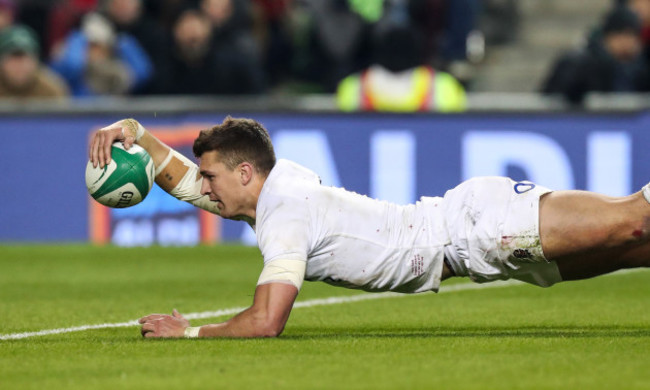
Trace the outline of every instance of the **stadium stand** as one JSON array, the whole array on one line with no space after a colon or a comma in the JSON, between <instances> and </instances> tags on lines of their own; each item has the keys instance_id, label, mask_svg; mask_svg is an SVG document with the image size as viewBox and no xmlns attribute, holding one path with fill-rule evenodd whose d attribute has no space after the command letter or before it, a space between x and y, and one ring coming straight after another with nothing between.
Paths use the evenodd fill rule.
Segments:
<instances>
[{"instance_id":1,"label":"stadium stand","mask_svg":"<svg viewBox=\"0 0 650 390\"><path fill-rule=\"evenodd\" d=\"M51 63L66 50L66 42L79 31L85 16L92 12L103 15L111 24L119 40L128 34L141 46L151 67L148 72L130 70L133 77L129 86L103 92L112 95L164 95L175 94L230 95L235 94L256 95L273 99L321 94L323 98L307 99L326 103L324 109L335 109L332 94L341 80L369 68L373 61L372 40L376 30L388 19L400 19L419 36L419 49L423 65L449 75L460 82L467 93L468 110L499 108L514 104L516 109L545 109L565 106L560 102L537 95L543 80L557 55L582 44L607 10L616 4L623 4L643 14L647 0L550 0L543 2L532 0L331 0L163 0L60 0L55 2L40 0L0 0L0 27L14 23L24 24L34 29L39 39L41 62ZM181 53L174 49L174 26L188 8L206 15L213 25L209 50L215 53L211 58L219 76L210 76L200 92L195 88L179 88L178 73L187 73L189 68L174 66ZM613 104L623 108L645 106L630 101L636 99L634 94L621 97L625 103ZM493 93L516 94L495 99ZM598 101L598 96L586 98L588 107L592 101ZM647 41L647 20L642 33ZM75 85L69 85L73 93L79 88Z\"/></svg>"}]
</instances>

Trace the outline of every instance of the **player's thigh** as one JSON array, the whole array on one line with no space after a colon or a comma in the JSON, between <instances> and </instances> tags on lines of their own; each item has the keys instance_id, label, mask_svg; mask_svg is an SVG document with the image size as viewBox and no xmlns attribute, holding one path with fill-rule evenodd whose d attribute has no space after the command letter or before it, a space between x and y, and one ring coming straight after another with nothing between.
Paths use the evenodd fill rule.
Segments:
<instances>
[{"instance_id":1,"label":"player's thigh","mask_svg":"<svg viewBox=\"0 0 650 390\"><path fill-rule=\"evenodd\" d=\"M608 273L622 269L627 268L647 267L650 256L650 243L645 242L634 244L621 248L611 248L574 255L566 256L555 261L563 281L584 279Z\"/></svg>"},{"instance_id":2,"label":"player's thigh","mask_svg":"<svg viewBox=\"0 0 650 390\"><path fill-rule=\"evenodd\" d=\"M547 259L560 261L577 255L604 250L614 249L635 243L646 238L650 228L650 206L640 193L625 197L612 197L585 191L557 191L544 195L540 200L540 238L543 250Z\"/></svg>"}]
</instances>

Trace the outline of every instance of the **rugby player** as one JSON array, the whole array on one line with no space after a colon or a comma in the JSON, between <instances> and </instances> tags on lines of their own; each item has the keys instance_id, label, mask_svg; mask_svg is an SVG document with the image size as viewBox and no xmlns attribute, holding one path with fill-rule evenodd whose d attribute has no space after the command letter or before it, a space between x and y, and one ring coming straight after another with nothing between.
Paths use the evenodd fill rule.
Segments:
<instances>
[{"instance_id":1,"label":"rugby player","mask_svg":"<svg viewBox=\"0 0 650 390\"><path fill-rule=\"evenodd\" d=\"M112 142L122 141L127 149L135 142L149 152L156 166L156 183L173 196L226 218L245 221L254 229L264 262L251 307L225 322L194 327L174 309L172 315L152 314L140 319L142 335L147 338L214 337L272 337L281 335L303 281L323 281L334 285L371 291L391 291L414 293L439 289L441 281L454 276L467 277L479 283L513 278L546 288L558 282L589 278L625 268L646 267L650 264L650 184L631 196L615 198L584 191L553 191L530 182L515 182L508 178L488 177L471 179L446 192L443 197L422 197L416 204L399 205L366 197L340 188L322 186L318 176L308 169L288 160L276 160L269 134L263 126L254 120L227 117L222 123L200 133L192 146L199 165L164 144L133 119L125 119L100 130L93 135L89 152L93 165L102 167L109 162Z\"/></svg>"}]
</instances>

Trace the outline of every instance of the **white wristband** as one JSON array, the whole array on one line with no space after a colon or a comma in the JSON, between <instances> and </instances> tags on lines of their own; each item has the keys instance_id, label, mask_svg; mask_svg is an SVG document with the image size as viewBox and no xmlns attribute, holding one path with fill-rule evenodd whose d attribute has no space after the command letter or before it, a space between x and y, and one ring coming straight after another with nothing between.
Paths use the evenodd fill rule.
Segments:
<instances>
[{"instance_id":1,"label":"white wristband","mask_svg":"<svg viewBox=\"0 0 650 390\"><path fill-rule=\"evenodd\" d=\"M124 126L128 127L131 132L132 132L136 142L141 139L141 138L144 134L145 129L144 128L139 122L134 119L128 118L130 119L125 119L123 122ZM125 138L127 136L124 132L124 127L122 127L122 133Z\"/></svg>"},{"instance_id":2,"label":"white wristband","mask_svg":"<svg viewBox=\"0 0 650 390\"><path fill-rule=\"evenodd\" d=\"M199 332L201 327L200 326L198 327L188 327L185 329L184 336L186 338L198 338L199 336Z\"/></svg>"}]
</instances>

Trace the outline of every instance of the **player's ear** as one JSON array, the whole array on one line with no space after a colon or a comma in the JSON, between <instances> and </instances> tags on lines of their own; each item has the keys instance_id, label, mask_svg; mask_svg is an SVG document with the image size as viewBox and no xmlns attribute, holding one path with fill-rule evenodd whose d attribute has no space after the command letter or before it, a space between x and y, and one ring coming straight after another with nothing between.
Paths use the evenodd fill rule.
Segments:
<instances>
[{"instance_id":1,"label":"player's ear","mask_svg":"<svg viewBox=\"0 0 650 390\"><path fill-rule=\"evenodd\" d=\"M249 163L248 162L244 162L239 165L239 168L240 178L242 185L246 185L252 180L253 176L254 170L253 166Z\"/></svg>"}]
</instances>

